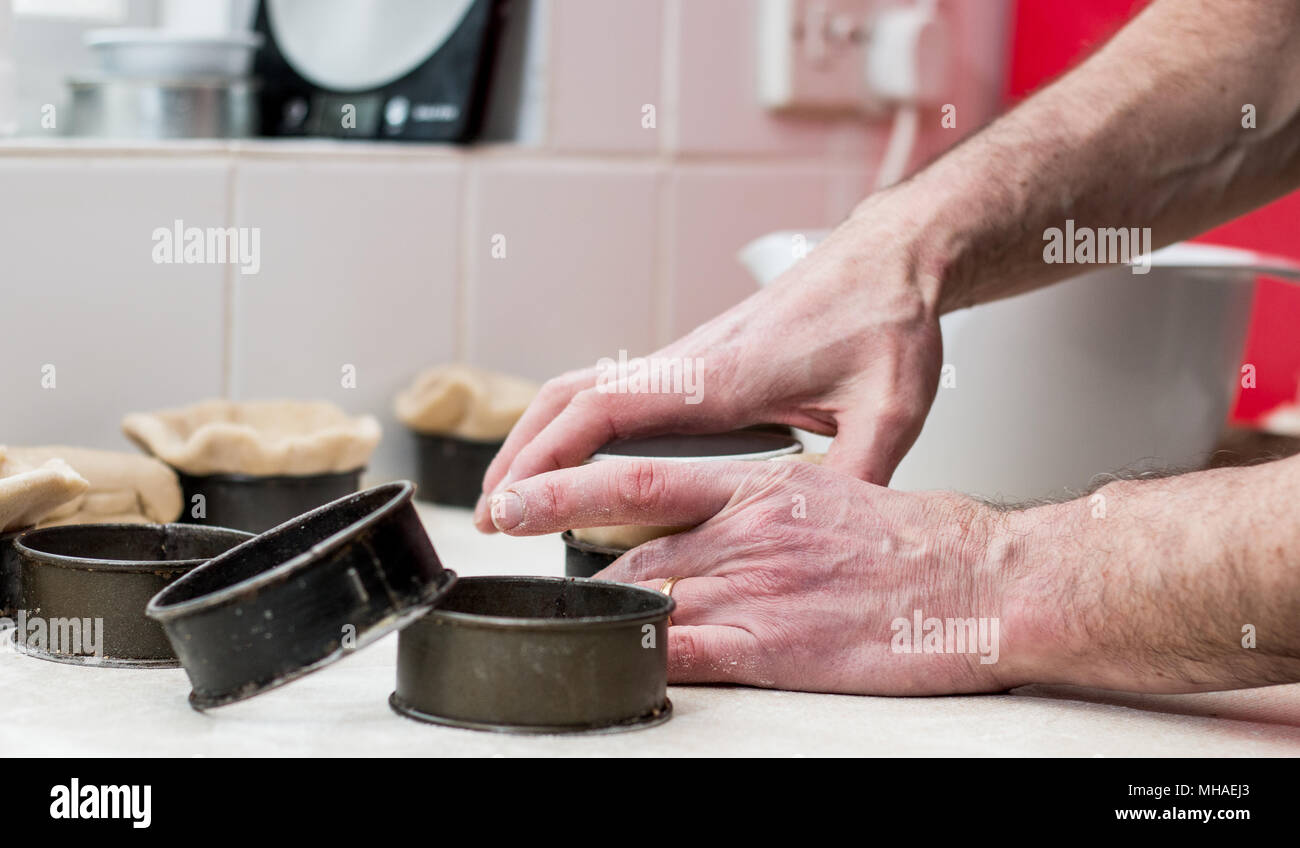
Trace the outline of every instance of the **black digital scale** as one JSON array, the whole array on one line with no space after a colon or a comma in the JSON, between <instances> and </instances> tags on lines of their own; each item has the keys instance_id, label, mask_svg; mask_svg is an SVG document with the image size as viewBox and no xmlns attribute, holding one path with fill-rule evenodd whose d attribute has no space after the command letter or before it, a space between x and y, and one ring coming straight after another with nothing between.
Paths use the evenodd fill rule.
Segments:
<instances>
[{"instance_id":1,"label":"black digital scale","mask_svg":"<svg viewBox=\"0 0 1300 848\"><path fill-rule=\"evenodd\" d=\"M481 125L497 35L506 0L330 0L260 0L254 26L267 40L256 58L254 74L261 79L260 105L262 133L269 136L302 136L436 142L467 142L474 139Z\"/></svg>"}]
</instances>

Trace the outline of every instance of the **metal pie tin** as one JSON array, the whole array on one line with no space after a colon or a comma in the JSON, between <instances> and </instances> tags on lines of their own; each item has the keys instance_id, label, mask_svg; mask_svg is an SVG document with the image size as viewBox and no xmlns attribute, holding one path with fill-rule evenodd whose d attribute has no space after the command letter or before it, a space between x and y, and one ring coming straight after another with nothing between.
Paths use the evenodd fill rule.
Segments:
<instances>
[{"instance_id":1,"label":"metal pie tin","mask_svg":"<svg viewBox=\"0 0 1300 848\"><path fill-rule=\"evenodd\" d=\"M668 720L672 707L667 697L667 619L675 607L671 597L640 587L594 580L536 577L471 577L461 580L438 606L399 633L396 689L389 701L396 712L414 719L462 728L515 733L610 732L648 727Z\"/></svg>"},{"instance_id":2,"label":"metal pie tin","mask_svg":"<svg viewBox=\"0 0 1300 848\"><path fill-rule=\"evenodd\" d=\"M204 475L190 475L175 468L182 490L184 506L180 522L229 527L253 533L261 533L315 508L357 491L364 468L349 471L307 475L251 475L227 473ZM201 496L204 515L196 518L196 496Z\"/></svg>"},{"instance_id":3,"label":"metal pie tin","mask_svg":"<svg viewBox=\"0 0 1300 848\"><path fill-rule=\"evenodd\" d=\"M576 539L571 531L565 531L560 535L566 547L565 554L565 575L571 577L590 578L611 564L626 551L618 548L593 544Z\"/></svg>"},{"instance_id":4,"label":"metal pie tin","mask_svg":"<svg viewBox=\"0 0 1300 848\"><path fill-rule=\"evenodd\" d=\"M0 619L7 619L18 610L20 591L20 574L17 551L13 543L22 532L25 528L0 534ZM6 626L7 622L0 620L0 627Z\"/></svg>"},{"instance_id":5,"label":"metal pie tin","mask_svg":"<svg viewBox=\"0 0 1300 848\"><path fill-rule=\"evenodd\" d=\"M176 524L86 524L51 527L24 532L12 545L17 556L19 582L16 645L27 655L59 662L117 667L174 667L179 664L162 628L144 614L151 598L181 576L252 537L248 534L230 529Z\"/></svg>"},{"instance_id":6,"label":"metal pie tin","mask_svg":"<svg viewBox=\"0 0 1300 848\"><path fill-rule=\"evenodd\" d=\"M482 442L441 435L415 432L417 447L418 475L418 497L422 500L443 505L473 508L482 490L483 479L491 462L502 446L502 441Z\"/></svg>"},{"instance_id":7,"label":"metal pie tin","mask_svg":"<svg viewBox=\"0 0 1300 848\"><path fill-rule=\"evenodd\" d=\"M418 617L453 586L456 574L443 568L412 504L414 485L404 480L353 494L299 516L223 554L176 581L148 604L148 615L162 624L192 684L191 705L200 710L246 699L330 664Z\"/></svg>"}]
</instances>

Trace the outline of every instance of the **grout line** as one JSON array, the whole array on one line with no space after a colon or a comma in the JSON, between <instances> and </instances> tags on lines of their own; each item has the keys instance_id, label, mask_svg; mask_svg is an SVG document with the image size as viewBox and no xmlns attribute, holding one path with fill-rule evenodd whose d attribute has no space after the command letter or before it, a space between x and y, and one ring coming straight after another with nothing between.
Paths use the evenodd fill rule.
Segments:
<instances>
[{"instance_id":1,"label":"grout line","mask_svg":"<svg viewBox=\"0 0 1300 848\"><path fill-rule=\"evenodd\" d=\"M655 242L658 247L655 257L655 283L657 287L655 307L652 317L652 335L656 349L672 341L672 318L675 301L673 284L677 263L673 261L675 245L675 208L677 189L677 182L671 169L665 169L656 178L657 205Z\"/></svg>"},{"instance_id":2,"label":"grout line","mask_svg":"<svg viewBox=\"0 0 1300 848\"><path fill-rule=\"evenodd\" d=\"M222 380L221 389L223 398L233 399L235 377L236 323L236 264L226 262L223 266L223 335ZM237 165L235 157L231 156L227 164L225 207L226 227L235 227L236 205Z\"/></svg>"},{"instance_id":3,"label":"grout line","mask_svg":"<svg viewBox=\"0 0 1300 848\"><path fill-rule=\"evenodd\" d=\"M480 238L479 230L480 196L480 167L473 163L468 163L462 171L461 220L462 231L458 242L456 302L457 319L455 352L457 361L468 362L474 332L473 317L475 302L474 293L478 283L479 255L475 248Z\"/></svg>"},{"instance_id":4,"label":"grout line","mask_svg":"<svg viewBox=\"0 0 1300 848\"><path fill-rule=\"evenodd\" d=\"M660 94L662 110L660 117L661 132L659 150L661 155L671 156L672 152L677 150L680 136L679 131L680 68L681 58L679 33L681 12L680 0L669 0L664 6L661 31L662 45L661 51Z\"/></svg>"}]
</instances>

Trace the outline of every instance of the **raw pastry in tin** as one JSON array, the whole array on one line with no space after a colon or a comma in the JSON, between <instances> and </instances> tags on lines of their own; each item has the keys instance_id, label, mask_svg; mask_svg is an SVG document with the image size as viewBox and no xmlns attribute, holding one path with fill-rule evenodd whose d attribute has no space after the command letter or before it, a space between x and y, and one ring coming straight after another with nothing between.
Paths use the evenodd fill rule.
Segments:
<instances>
[{"instance_id":1,"label":"raw pastry in tin","mask_svg":"<svg viewBox=\"0 0 1300 848\"><path fill-rule=\"evenodd\" d=\"M286 400L243 401L207 400L187 407L126 415L122 423L123 431L136 444L169 465L188 474L309 475L351 471L364 467L380 440L381 430L378 421L370 415L351 417L332 403Z\"/></svg>"},{"instance_id":2,"label":"raw pastry in tin","mask_svg":"<svg viewBox=\"0 0 1300 848\"><path fill-rule=\"evenodd\" d=\"M82 495L89 487L87 481L62 460L51 459L35 464L15 455L11 449L0 446L0 533L31 526L47 516L50 512Z\"/></svg>"},{"instance_id":3,"label":"raw pastry in tin","mask_svg":"<svg viewBox=\"0 0 1300 848\"><path fill-rule=\"evenodd\" d=\"M28 464L38 464L56 460L64 462L89 483L86 490L45 515L38 523L42 527L65 524L110 523L167 523L177 520L182 510L181 491L175 473L159 460L131 453L64 446L11 447L11 454Z\"/></svg>"},{"instance_id":4,"label":"raw pastry in tin","mask_svg":"<svg viewBox=\"0 0 1300 848\"><path fill-rule=\"evenodd\" d=\"M500 441L507 435L537 393L540 386L529 380L460 364L448 364L432 368L420 374L408 388L398 394L395 403L395 416L411 429L421 433L447 435L475 441Z\"/></svg>"}]
</instances>

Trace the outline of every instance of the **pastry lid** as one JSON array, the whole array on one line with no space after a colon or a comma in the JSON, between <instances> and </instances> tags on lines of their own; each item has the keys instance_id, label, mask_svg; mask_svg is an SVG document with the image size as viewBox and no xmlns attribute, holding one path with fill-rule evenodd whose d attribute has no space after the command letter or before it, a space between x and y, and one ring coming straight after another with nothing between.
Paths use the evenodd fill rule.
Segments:
<instances>
[{"instance_id":1,"label":"pastry lid","mask_svg":"<svg viewBox=\"0 0 1300 848\"><path fill-rule=\"evenodd\" d=\"M657 459L694 462L707 461L759 461L797 453L802 450L802 443L793 436L762 430L737 430L730 433L663 435L622 440L605 445L591 457L591 462L615 459Z\"/></svg>"},{"instance_id":2,"label":"pastry lid","mask_svg":"<svg viewBox=\"0 0 1300 848\"><path fill-rule=\"evenodd\" d=\"M412 504L414 485L406 480L352 494L304 514L255 537L184 575L151 600L146 613L162 624L192 684L191 705L200 710L249 698L326 666L422 616L450 590L457 576L442 566Z\"/></svg>"}]
</instances>

